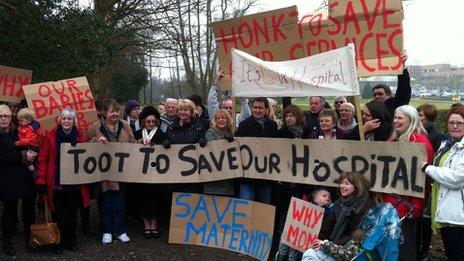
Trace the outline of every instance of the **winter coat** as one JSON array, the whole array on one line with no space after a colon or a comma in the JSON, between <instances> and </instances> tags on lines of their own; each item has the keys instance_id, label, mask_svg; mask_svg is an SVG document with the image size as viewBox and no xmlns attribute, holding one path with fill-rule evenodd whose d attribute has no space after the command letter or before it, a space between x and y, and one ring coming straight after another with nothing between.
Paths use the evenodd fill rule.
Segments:
<instances>
[{"instance_id":1,"label":"winter coat","mask_svg":"<svg viewBox=\"0 0 464 261\"><path fill-rule=\"evenodd\" d=\"M412 217L415 218L419 218L422 216L425 205L425 199L409 196L399 196L399 198L390 194L385 194L383 198L384 202L388 202L395 206L398 212L399 218L403 217L408 214L408 208L405 204L401 204L401 202L406 202L410 204L413 208ZM421 134L412 134L410 138L409 142L420 143L425 144L427 157L427 162L432 164L434 152L432 145L426 136ZM429 193L429 188L425 188L425 193Z\"/></svg>"},{"instance_id":2,"label":"winter coat","mask_svg":"<svg viewBox=\"0 0 464 261\"><path fill-rule=\"evenodd\" d=\"M189 122L184 124L184 125L180 127L179 118L176 118L171 126L169 126L166 132L166 139L170 141L171 144L191 144L198 143L200 139L205 137L205 133L206 131L199 119L195 118L191 118Z\"/></svg>"},{"instance_id":3,"label":"winter coat","mask_svg":"<svg viewBox=\"0 0 464 261\"><path fill-rule=\"evenodd\" d=\"M158 126L158 128L151 140L152 143L157 144L162 144L162 143L165 139L165 134ZM143 142L142 139L143 137L142 132L143 128L134 133L134 136L136 140L140 143Z\"/></svg>"},{"instance_id":4,"label":"winter coat","mask_svg":"<svg viewBox=\"0 0 464 261\"><path fill-rule=\"evenodd\" d=\"M424 124L424 127L427 132L428 136L428 138L432 144L434 149L434 151L438 151L439 148L441 143L445 138L445 136L437 130L433 122L426 122L428 123Z\"/></svg>"},{"instance_id":5,"label":"winter coat","mask_svg":"<svg viewBox=\"0 0 464 261\"><path fill-rule=\"evenodd\" d=\"M60 128L60 124L46 134L40 147L38 159L38 170L37 168L38 176L36 182L37 185L47 185L47 199L49 206L52 211L54 210L53 199L53 193L56 188L55 183L56 169L58 157L57 152L57 146L56 141L57 129ZM81 193L84 207L90 206L90 198L89 189L87 185L81 185ZM78 133L77 140L79 142L86 142L86 138L80 133Z\"/></svg>"},{"instance_id":6,"label":"winter coat","mask_svg":"<svg viewBox=\"0 0 464 261\"><path fill-rule=\"evenodd\" d=\"M278 130L278 137L283 138L295 139L296 138L294 134L287 126L284 126ZM310 132L306 127L303 131L301 138L305 138L305 137L309 136Z\"/></svg>"},{"instance_id":7,"label":"winter coat","mask_svg":"<svg viewBox=\"0 0 464 261\"><path fill-rule=\"evenodd\" d=\"M162 114L160 118L161 122L160 126L159 127L162 131L166 133L169 126L171 126L176 118L178 117L176 116L169 116L165 113L163 114Z\"/></svg>"},{"instance_id":8,"label":"winter coat","mask_svg":"<svg viewBox=\"0 0 464 261\"><path fill-rule=\"evenodd\" d=\"M437 207L435 217L435 221L441 223L445 223L460 226L464 226L464 139L461 139L461 141L456 143L451 147L447 158L444 162L443 167L439 167L430 165L425 169L425 173L429 176L436 182L440 184L439 193L438 191ZM445 141L438 151L436 159L439 159L444 150Z\"/></svg>"},{"instance_id":9,"label":"winter coat","mask_svg":"<svg viewBox=\"0 0 464 261\"><path fill-rule=\"evenodd\" d=\"M277 127L277 124L273 121L267 118L264 119L264 123L262 126L252 115L242 122L241 122L235 134L236 137L278 137L279 135Z\"/></svg>"},{"instance_id":10,"label":"winter coat","mask_svg":"<svg viewBox=\"0 0 464 261\"><path fill-rule=\"evenodd\" d=\"M404 69L402 75L398 75L397 92L396 90L395 96L389 97L384 103L387 108L388 112L389 110L390 115L394 115L394 111L400 106L409 104L411 97L411 90L410 77L409 73L407 69Z\"/></svg>"},{"instance_id":11,"label":"winter coat","mask_svg":"<svg viewBox=\"0 0 464 261\"><path fill-rule=\"evenodd\" d=\"M33 195L35 189L33 177L31 173L27 168L25 164L26 162L26 151L22 152L20 147L14 145L14 142L18 141L18 135L17 130L12 127L8 133L0 133L0 199L1 201L26 197Z\"/></svg>"},{"instance_id":12,"label":"winter coat","mask_svg":"<svg viewBox=\"0 0 464 261\"><path fill-rule=\"evenodd\" d=\"M34 121L34 122L26 126L19 126L18 129L18 135L19 141L18 139L17 145L21 147L25 147L30 146L35 147L39 147L41 137L42 133L40 128L40 124L38 122Z\"/></svg>"},{"instance_id":13,"label":"winter coat","mask_svg":"<svg viewBox=\"0 0 464 261\"><path fill-rule=\"evenodd\" d=\"M221 132L216 129L217 128L212 127L208 129L205 135L205 139L208 141L218 140L225 139L226 132Z\"/></svg>"},{"instance_id":14,"label":"winter coat","mask_svg":"<svg viewBox=\"0 0 464 261\"><path fill-rule=\"evenodd\" d=\"M136 141L133 134L130 126L127 122L123 120L119 120L117 124L118 124L118 130L119 132L117 136L117 142L122 143L135 143ZM87 137L90 142L96 142L99 137L104 136L109 140L109 135L102 124L102 119L93 123L87 132ZM103 192L110 190L119 190L119 182L111 181L102 181L101 186Z\"/></svg>"},{"instance_id":15,"label":"winter coat","mask_svg":"<svg viewBox=\"0 0 464 261\"><path fill-rule=\"evenodd\" d=\"M318 129L318 130L312 132L307 138L312 139L320 139L322 135L322 140L324 136L322 130ZM338 140L344 139L346 134L341 128L337 127L335 129L335 138Z\"/></svg>"},{"instance_id":16,"label":"winter coat","mask_svg":"<svg viewBox=\"0 0 464 261\"><path fill-rule=\"evenodd\" d=\"M320 127L319 122L319 113L313 113L309 111L304 113L306 124L306 129L307 129L311 132L309 133L319 130Z\"/></svg>"}]
</instances>

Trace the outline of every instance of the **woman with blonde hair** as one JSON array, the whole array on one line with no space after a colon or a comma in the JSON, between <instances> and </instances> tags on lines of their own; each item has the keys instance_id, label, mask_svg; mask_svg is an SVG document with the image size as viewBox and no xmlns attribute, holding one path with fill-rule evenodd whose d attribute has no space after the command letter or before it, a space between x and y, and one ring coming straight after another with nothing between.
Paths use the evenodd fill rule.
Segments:
<instances>
[{"instance_id":1,"label":"woman with blonde hair","mask_svg":"<svg viewBox=\"0 0 464 261\"><path fill-rule=\"evenodd\" d=\"M425 203L425 199L408 196L398 196L389 194L385 194L383 200L390 203L395 206L400 217L408 216L409 212L408 205L413 206L413 211L409 217L402 222L402 230L404 238L404 244L400 245L399 254L399 260L416 260L417 252L417 241L416 234L417 224L423 213ZM425 145L427 156L427 162L431 163L433 159L434 151L431 143L426 136L427 134L419 118L419 115L417 111L413 106L408 105L404 105L399 107L395 110L393 122L393 131L392 135L388 141L395 142L422 143ZM428 197L428 190L426 187L426 197Z\"/></svg>"}]
</instances>

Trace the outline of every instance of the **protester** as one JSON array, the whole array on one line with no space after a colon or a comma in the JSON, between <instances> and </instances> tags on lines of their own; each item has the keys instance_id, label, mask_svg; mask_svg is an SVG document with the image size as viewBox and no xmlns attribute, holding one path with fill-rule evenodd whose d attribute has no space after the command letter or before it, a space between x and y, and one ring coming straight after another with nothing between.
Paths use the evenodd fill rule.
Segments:
<instances>
[{"instance_id":1,"label":"protester","mask_svg":"<svg viewBox=\"0 0 464 261\"><path fill-rule=\"evenodd\" d=\"M337 126L343 130L343 131L348 132L355 128L357 125L357 123L354 117L355 112L355 108L353 104L346 102L339 106L339 119L337 123Z\"/></svg>"},{"instance_id":2,"label":"protester","mask_svg":"<svg viewBox=\"0 0 464 261\"><path fill-rule=\"evenodd\" d=\"M157 108L158 111L160 115L163 115L166 111L166 103L162 102L159 102Z\"/></svg>"},{"instance_id":3,"label":"protester","mask_svg":"<svg viewBox=\"0 0 464 261\"><path fill-rule=\"evenodd\" d=\"M421 104L417 109L417 110L419 114L420 120L424 127L427 133L428 138L432 144L434 149L434 151L438 151L438 149L441 143L444 139L444 135L436 129L434 122L438 114L436 106L432 104Z\"/></svg>"},{"instance_id":4,"label":"protester","mask_svg":"<svg viewBox=\"0 0 464 261\"><path fill-rule=\"evenodd\" d=\"M201 96L200 96L196 94L193 94L188 97L189 101L190 99L195 105L194 116L198 118L203 125L206 131L210 126L210 117L207 110L205 106L203 105Z\"/></svg>"},{"instance_id":5,"label":"protester","mask_svg":"<svg viewBox=\"0 0 464 261\"><path fill-rule=\"evenodd\" d=\"M30 109L24 108L19 111L17 115L18 125L18 141L14 144L19 147L20 147L24 150L32 150L38 152L39 148L40 141L42 137L42 132L39 123L35 119L34 112ZM32 162L28 167L28 168L32 173L34 177L37 177L36 168Z\"/></svg>"},{"instance_id":6,"label":"protester","mask_svg":"<svg viewBox=\"0 0 464 261\"><path fill-rule=\"evenodd\" d=\"M214 116L217 110L223 108L227 110L233 119L235 116L236 123L235 125L237 126L244 120L251 116L251 110L248 104L248 99L244 98L239 98L239 103L240 101L241 107L240 114L234 115L233 104L234 104L231 98L227 97L219 101L219 85L221 81L224 77L224 71L220 71L217 76L216 81L212 86L208 94L208 98L207 102L208 110L210 117Z\"/></svg>"},{"instance_id":7,"label":"protester","mask_svg":"<svg viewBox=\"0 0 464 261\"><path fill-rule=\"evenodd\" d=\"M160 215L160 205L161 203L159 199L162 197L160 185L154 184L138 184L134 186L137 191L137 204L139 209L139 213L143 220L144 224L144 237L147 238L151 237L158 238L160 237L157 220ZM147 106L142 111L140 115L140 120L142 124L142 128L134 133L135 139L140 143L146 145L162 144L165 139L165 133L159 129L160 119L160 115L156 109L152 106Z\"/></svg>"},{"instance_id":8,"label":"protester","mask_svg":"<svg viewBox=\"0 0 464 261\"><path fill-rule=\"evenodd\" d=\"M334 260L328 254L323 252L320 248L322 240L329 240L338 245L344 245L352 239L353 233L356 230L364 215L367 211L375 206L375 202L369 197L370 186L369 183L361 173L349 172L347 173L342 173L338 179L340 198L334 204L332 208L331 213L328 217L324 217L318 239L315 242L314 247L307 250L303 256L303 260Z\"/></svg>"},{"instance_id":9,"label":"protester","mask_svg":"<svg viewBox=\"0 0 464 261\"><path fill-rule=\"evenodd\" d=\"M422 216L425 202L424 199L408 196L400 196L385 194L383 198L385 202L388 202L395 206L398 212L399 217L409 216L401 224L404 239L404 243L400 245L399 254L399 260L416 260L417 252L417 243L416 232L418 221ZM413 107L409 105L404 105L399 107L395 111L393 124L394 128L393 133L389 141L398 142L423 143L425 146L427 155L427 162L432 163L434 153L432 145L426 136L426 132L421 123L419 117L417 110ZM412 215L408 216L408 205L412 206L413 210ZM425 194L429 194L427 188Z\"/></svg>"},{"instance_id":10,"label":"protester","mask_svg":"<svg viewBox=\"0 0 464 261\"><path fill-rule=\"evenodd\" d=\"M141 109L140 107L140 103L137 101L133 100L129 100L126 104L125 108L126 120L130 125L132 132L134 132L140 129L140 124L139 117Z\"/></svg>"},{"instance_id":11,"label":"protester","mask_svg":"<svg viewBox=\"0 0 464 261\"><path fill-rule=\"evenodd\" d=\"M310 111L305 113L306 126L310 132L315 132L313 131L319 130L319 114L325 107L325 100L323 97L319 96L312 96L314 97L310 97Z\"/></svg>"},{"instance_id":12,"label":"protester","mask_svg":"<svg viewBox=\"0 0 464 261\"><path fill-rule=\"evenodd\" d=\"M276 123L268 118L266 113L269 108L269 104L267 99L262 97L253 98L252 105L252 115L241 123L238 128L235 135L237 137L278 137L278 131ZM241 199L252 200L256 200L259 202L269 204L271 203L271 197L272 187L270 181L257 181L247 180L240 184L240 190L239 195Z\"/></svg>"},{"instance_id":13,"label":"protester","mask_svg":"<svg viewBox=\"0 0 464 261\"><path fill-rule=\"evenodd\" d=\"M211 128L208 129L205 135L206 141L221 140L225 139L231 142L234 140L233 133L233 124L232 119L228 111L224 109L219 109L216 113L211 123ZM223 180L221 181L210 182L205 184L203 190L205 194L209 194L229 196L234 196L234 180Z\"/></svg>"},{"instance_id":14,"label":"protester","mask_svg":"<svg viewBox=\"0 0 464 261\"><path fill-rule=\"evenodd\" d=\"M371 101L366 104L362 110L362 119L364 132L366 141L386 141L390 137L392 130L392 119L384 103L377 101ZM345 139L356 140L360 140L359 131L359 127L357 126L346 135Z\"/></svg>"},{"instance_id":15,"label":"protester","mask_svg":"<svg viewBox=\"0 0 464 261\"><path fill-rule=\"evenodd\" d=\"M271 98L267 98L269 103L269 111L268 116L271 120L275 121L278 127L278 129L282 127L283 123L281 119L277 116L277 113L279 109L277 102L275 100Z\"/></svg>"},{"instance_id":16,"label":"protester","mask_svg":"<svg viewBox=\"0 0 464 261\"><path fill-rule=\"evenodd\" d=\"M464 135L464 106L457 106L451 108L446 117L447 123L447 127L450 138L442 143L432 165L428 163L424 164L422 170L435 181L432 187L431 198L431 207L432 229L436 232L440 231L448 260L464 260L464 175L464 140L462 139Z\"/></svg>"},{"instance_id":17,"label":"protester","mask_svg":"<svg viewBox=\"0 0 464 261\"><path fill-rule=\"evenodd\" d=\"M407 55L404 49L401 54L401 58L403 62L403 73L400 75L398 75L398 81L395 96L392 96L391 90L389 86L385 84L379 84L373 87L372 91L373 93L373 100L375 100L384 103L390 115L393 115L395 110L400 106L409 104L411 97L411 91L410 76L405 63L407 59Z\"/></svg>"},{"instance_id":18,"label":"protester","mask_svg":"<svg viewBox=\"0 0 464 261\"><path fill-rule=\"evenodd\" d=\"M330 192L326 189L322 188L316 188L312 193L313 202L317 205L324 208L324 217L325 217L331 214L333 205Z\"/></svg>"},{"instance_id":19,"label":"protester","mask_svg":"<svg viewBox=\"0 0 464 261\"><path fill-rule=\"evenodd\" d=\"M172 98L167 98L166 101L166 111L161 117L161 122L160 129L164 132L166 132L168 127L172 125L177 115L177 100Z\"/></svg>"},{"instance_id":20,"label":"protester","mask_svg":"<svg viewBox=\"0 0 464 261\"><path fill-rule=\"evenodd\" d=\"M39 193L47 194L47 202L53 214L53 220L57 223L61 233L60 244L53 250L57 254L61 253L63 248L73 251L78 250L77 241L77 211L82 201L84 207L90 206L90 200L89 189L87 185L62 185L61 180L63 174L60 170L61 157L60 150L62 143L70 143L73 145L86 141L86 137L77 130L77 114L74 110L65 108L60 113L58 117L59 121L57 126L47 133L40 148L38 163L38 178L36 182Z\"/></svg>"},{"instance_id":21,"label":"protester","mask_svg":"<svg viewBox=\"0 0 464 261\"><path fill-rule=\"evenodd\" d=\"M17 227L18 207L18 202L21 198L22 217L24 228L24 232L26 245L28 245L30 237L30 227L35 218L34 206L35 194L34 179L27 167L37 157L37 152L31 150L23 151L14 144L18 139L18 133L12 122L12 113L8 106L4 105L0 105L0 162L1 166L0 171L0 200L3 206L3 210L1 218L1 226L3 247L3 251L6 255L11 256L16 255L15 245L13 240L14 232Z\"/></svg>"},{"instance_id":22,"label":"protester","mask_svg":"<svg viewBox=\"0 0 464 261\"><path fill-rule=\"evenodd\" d=\"M340 118L341 114L340 116L340 108L341 104L346 103L347 103L347 101L346 97L342 96L337 96L334 101L334 105L335 111L336 112L338 117Z\"/></svg>"},{"instance_id":23,"label":"protester","mask_svg":"<svg viewBox=\"0 0 464 261\"><path fill-rule=\"evenodd\" d=\"M344 139L346 133L340 128L336 124L338 120L336 113L330 109L323 109L319 114L319 128L311 133L308 138L313 139L324 139L328 140L333 139Z\"/></svg>"},{"instance_id":24,"label":"protester","mask_svg":"<svg viewBox=\"0 0 464 261\"><path fill-rule=\"evenodd\" d=\"M290 138L292 139L299 138L297 139L306 137L310 134L308 129L306 127L303 111L296 105L289 105L284 111L284 122L282 127L278 130L279 134L279 137L284 138Z\"/></svg>"},{"instance_id":25,"label":"protester","mask_svg":"<svg viewBox=\"0 0 464 261\"><path fill-rule=\"evenodd\" d=\"M102 243L107 244L111 243L113 239L113 235L117 237L123 243L131 241L126 233L125 220L125 189L123 183L111 181L103 181L101 184L101 208L100 215L103 235L102 238ZM92 124L87 134L90 141L106 143L109 142L130 143L134 143L135 139L133 135L132 130L127 122L120 119L120 106L114 99L108 99L103 102L102 109L103 115L101 119Z\"/></svg>"}]
</instances>

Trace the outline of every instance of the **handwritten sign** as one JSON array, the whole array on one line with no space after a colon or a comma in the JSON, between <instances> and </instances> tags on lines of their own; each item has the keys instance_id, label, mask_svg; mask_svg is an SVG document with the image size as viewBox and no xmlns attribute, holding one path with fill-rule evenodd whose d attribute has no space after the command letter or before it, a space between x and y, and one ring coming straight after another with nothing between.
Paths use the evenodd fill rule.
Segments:
<instances>
[{"instance_id":1,"label":"handwritten sign","mask_svg":"<svg viewBox=\"0 0 464 261\"><path fill-rule=\"evenodd\" d=\"M354 46L350 43L348 46L323 53L300 59L280 62L267 62L241 51L237 49L233 49L232 58L233 71L232 78L232 90L233 96L254 97L279 97L283 96L300 97L304 97L310 95L329 96L344 95L348 96L359 95L359 87L354 56Z\"/></svg>"},{"instance_id":2,"label":"handwritten sign","mask_svg":"<svg viewBox=\"0 0 464 261\"><path fill-rule=\"evenodd\" d=\"M23 86L24 93L28 103L28 107L33 109L36 115L37 120L40 122L43 130L47 131L53 129L57 123L57 117L62 109L67 108L73 108L77 113L77 127L84 132L88 129L93 122L97 120L97 115L95 107L94 99L90 90L86 77L80 77L53 82L47 82Z\"/></svg>"},{"instance_id":3,"label":"handwritten sign","mask_svg":"<svg viewBox=\"0 0 464 261\"><path fill-rule=\"evenodd\" d=\"M169 243L200 245L210 247L220 248L242 253L249 255L259 260L267 260L271 249L274 224L275 207L273 206L251 201L241 199L209 195L185 193L174 193L172 201L171 220L169 234Z\"/></svg>"},{"instance_id":4,"label":"handwritten sign","mask_svg":"<svg viewBox=\"0 0 464 261\"><path fill-rule=\"evenodd\" d=\"M19 103L21 100L25 99L22 87L24 85L30 84L32 76L32 71L10 67L0 65L0 100L3 101Z\"/></svg>"},{"instance_id":5,"label":"handwritten sign","mask_svg":"<svg viewBox=\"0 0 464 261\"><path fill-rule=\"evenodd\" d=\"M351 1L331 0L327 11L305 14L298 22L298 12L296 6L215 22L211 24L215 33L220 68L225 71L226 77L221 83L221 89L231 89L231 78L232 73L231 58L232 48L238 49L266 61L282 61L296 59L343 47L350 43L355 45L358 70L360 77L377 75L402 74L402 62L400 55L403 48L403 30L402 26L403 12L401 0L355 0Z\"/></svg>"},{"instance_id":6,"label":"handwritten sign","mask_svg":"<svg viewBox=\"0 0 464 261\"><path fill-rule=\"evenodd\" d=\"M181 183L204 182L237 178L248 178L337 187L334 181L341 173L349 171L360 172L369 180L373 191L420 197L424 197L425 176L421 171L420 164L426 160L424 144L349 141L339 140L330 141L320 140L300 140L269 138L237 138L235 142L221 141L209 142L205 148L195 145L174 145L168 150L159 145L148 147L140 144L114 143L103 144L97 143L79 144L73 148L70 144L61 144L61 184L83 184L108 180L127 182L154 183Z\"/></svg>"},{"instance_id":7,"label":"handwritten sign","mask_svg":"<svg viewBox=\"0 0 464 261\"><path fill-rule=\"evenodd\" d=\"M318 237L319 232L321 228L324 212L323 208L292 196L290 203L281 239L281 242L303 253L313 245Z\"/></svg>"}]
</instances>

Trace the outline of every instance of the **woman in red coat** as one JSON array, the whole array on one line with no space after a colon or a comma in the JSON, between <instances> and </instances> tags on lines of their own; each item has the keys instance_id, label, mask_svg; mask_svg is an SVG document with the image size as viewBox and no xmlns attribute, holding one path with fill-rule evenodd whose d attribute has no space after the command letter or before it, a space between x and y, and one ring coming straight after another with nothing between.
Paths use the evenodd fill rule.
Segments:
<instances>
[{"instance_id":1,"label":"woman in red coat","mask_svg":"<svg viewBox=\"0 0 464 261\"><path fill-rule=\"evenodd\" d=\"M59 116L59 124L45 136L39 152L38 167L38 177L36 183L38 187L38 192L42 194L47 194L47 203L53 213L53 219L58 225L61 232L61 244L55 248L55 253L61 253L63 247L74 252L78 249L76 242L77 220L77 213L79 205L83 202L84 207L90 206L90 200L88 185L61 185L60 160L60 147L61 143L68 143L75 144L79 142L85 142L86 138L79 132L76 126L77 120L77 115L75 111L71 109L63 109Z\"/></svg>"},{"instance_id":2,"label":"woman in red coat","mask_svg":"<svg viewBox=\"0 0 464 261\"><path fill-rule=\"evenodd\" d=\"M385 194L383 200L386 202L392 203L396 208L400 217L402 217L408 214L408 209L407 204L411 205L413 209L412 215L410 216L402 222L402 230L404 238L404 243L400 245L399 254L399 260L416 260L417 250L417 243L416 232L418 221L422 216L425 204L425 199L408 196L396 196L389 194ZM419 115L416 109L409 105L404 105L399 107L395 110L393 124L394 129L389 141L400 142L405 142L422 143L426 146L427 160L428 163L432 163L434 152L431 142L428 140L426 131L420 121ZM426 189L426 194L428 194L428 189Z\"/></svg>"}]
</instances>

